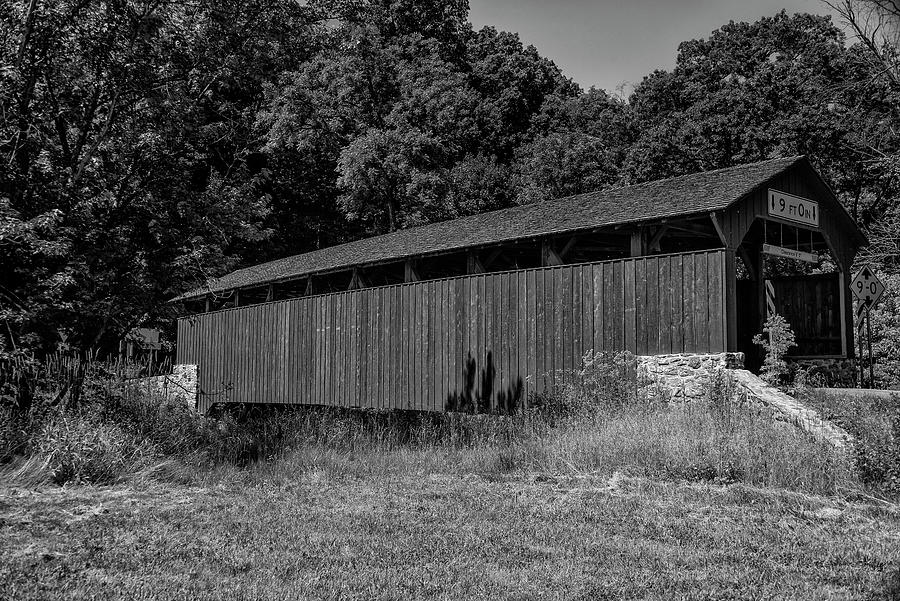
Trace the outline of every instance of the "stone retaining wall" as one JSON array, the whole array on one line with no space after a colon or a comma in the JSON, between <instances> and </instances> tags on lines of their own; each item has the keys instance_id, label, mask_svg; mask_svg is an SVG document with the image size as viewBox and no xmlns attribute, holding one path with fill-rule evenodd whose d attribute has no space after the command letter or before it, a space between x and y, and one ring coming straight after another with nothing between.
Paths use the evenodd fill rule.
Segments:
<instances>
[{"instance_id":1,"label":"stone retaining wall","mask_svg":"<svg viewBox=\"0 0 900 601\"><path fill-rule=\"evenodd\" d=\"M195 409L197 405L198 388L197 365L187 364L173 365L173 374L128 380L125 385L133 390L147 394L151 399L168 400L187 404L191 409Z\"/></svg>"},{"instance_id":2,"label":"stone retaining wall","mask_svg":"<svg viewBox=\"0 0 900 601\"><path fill-rule=\"evenodd\" d=\"M671 395L673 401L706 400L709 388L717 374L725 369L743 369L744 353L722 353L714 354L680 354L645 356L637 356L638 370L638 381L642 386L655 385L662 388Z\"/></svg>"},{"instance_id":3,"label":"stone retaining wall","mask_svg":"<svg viewBox=\"0 0 900 601\"><path fill-rule=\"evenodd\" d=\"M811 385L823 385L833 387L851 387L856 386L858 377L856 359L838 358L792 359L787 357L788 363L804 370L807 374L807 379Z\"/></svg>"},{"instance_id":4,"label":"stone retaining wall","mask_svg":"<svg viewBox=\"0 0 900 601\"><path fill-rule=\"evenodd\" d=\"M769 386L757 376L746 370L732 370L729 375L737 385L738 400L743 404L770 417L773 421L786 423L802 429L817 439L828 443L842 451L846 451L854 441L853 436L832 422L821 417L818 412L779 390Z\"/></svg>"},{"instance_id":5,"label":"stone retaining wall","mask_svg":"<svg viewBox=\"0 0 900 601\"><path fill-rule=\"evenodd\" d=\"M715 354L684 354L637 357L639 385L644 388L656 386L669 396L672 402L707 401L712 387L721 380L723 394L731 394L734 401L777 422L800 428L819 440L827 442L840 451L845 451L853 441L853 437L838 426L822 418L816 411L777 389L769 386L755 375L743 368L743 353L719 353Z\"/></svg>"}]
</instances>

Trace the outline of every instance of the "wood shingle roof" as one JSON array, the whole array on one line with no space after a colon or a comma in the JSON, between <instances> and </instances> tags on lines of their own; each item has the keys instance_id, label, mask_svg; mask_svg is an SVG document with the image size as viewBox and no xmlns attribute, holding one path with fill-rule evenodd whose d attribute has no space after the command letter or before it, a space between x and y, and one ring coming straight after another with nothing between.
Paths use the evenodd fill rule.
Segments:
<instances>
[{"instance_id":1,"label":"wood shingle roof","mask_svg":"<svg viewBox=\"0 0 900 601\"><path fill-rule=\"evenodd\" d=\"M804 157L796 156L692 174L635 185L587 193L549 201L521 206L415 227L284 258L241 269L209 281L206 286L188 292L172 300L186 300L212 293L294 279L305 276L417 257L451 252L525 239L594 229L600 227L641 222L681 216L688 217L725 209L754 190L798 163L807 161Z\"/></svg>"}]
</instances>

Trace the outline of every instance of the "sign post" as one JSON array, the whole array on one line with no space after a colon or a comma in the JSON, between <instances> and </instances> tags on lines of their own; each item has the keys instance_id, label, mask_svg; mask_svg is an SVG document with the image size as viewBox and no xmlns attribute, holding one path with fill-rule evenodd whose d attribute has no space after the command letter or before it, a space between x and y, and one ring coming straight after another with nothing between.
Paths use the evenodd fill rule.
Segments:
<instances>
[{"instance_id":1,"label":"sign post","mask_svg":"<svg viewBox=\"0 0 900 601\"><path fill-rule=\"evenodd\" d=\"M859 303L858 314L865 310L866 336L869 360L869 387L874 389L874 361L872 351L870 310L880 299L884 292L885 288L884 284L869 266L864 266L854 277L850 285L851 292ZM863 369L861 364L860 371L862 381ZM859 356L862 363L862 349ZM859 341L861 349L863 344Z\"/></svg>"},{"instance_id":2,"label":"sign post","mask_svg":"<svg viewBox=\"0 0 900 601\"><path fill-rule=\"evenodd\" d=\"M860 302L857 307L854 323L859 348L858 361L860 387L862 387L865 380L865 367L863 362L864 352L864 336L865 314L865 308L864 304Z\"/></svg>"}]
</instances>

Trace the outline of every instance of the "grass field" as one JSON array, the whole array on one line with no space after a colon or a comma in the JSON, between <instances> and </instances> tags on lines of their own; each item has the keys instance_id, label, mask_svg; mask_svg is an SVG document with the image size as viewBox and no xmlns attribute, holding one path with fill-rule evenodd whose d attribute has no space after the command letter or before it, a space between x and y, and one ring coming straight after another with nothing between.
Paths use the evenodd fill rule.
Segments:
<instances>
[{"instance_id":1,"label":"grass field","mask_svg":"<svg viewBox=\"0 0 900 601\"><path fill-rule=\"evenodd\" d=\"M66 411L42 405L26 415L9 414L0 421L0 599L881 599L900 599L900 511L893 486L898 472L898 407L869 404L859 410L835 404L864 445L849 456L733 401L726 381L712 384L706 401L674 406L654 395L644 396L604 366L546 399L544 404L514 416L430 415L309 409L226 414L220 418L199 417L180 405L166 405L100 385L89 403Z\"/></svg>"},{"instance_id":2,"label":"grass field","mask_svg":"<svg viewBox=\"0 0 900 601\"><path fill-rule=\"evenodd\" d=\"M888 599L900 592L900 513L895 508L751 487L677 483L625 477L507 475L502 477L386 474L374 481L311 472L293 481L224 479L211 486L128 486L25 489L5 486L0 495L0 596L9 599L351 599Z\"/></svg>"}]
</instances>

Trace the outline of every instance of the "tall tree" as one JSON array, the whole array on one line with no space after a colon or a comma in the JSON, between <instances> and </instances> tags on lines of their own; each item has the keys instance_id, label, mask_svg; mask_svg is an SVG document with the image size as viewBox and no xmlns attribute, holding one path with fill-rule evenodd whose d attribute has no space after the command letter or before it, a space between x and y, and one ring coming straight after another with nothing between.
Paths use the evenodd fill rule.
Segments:
<instances>
[{"instance_id":1,"label":"tall tree","mask_svg":"<svg viewBox=\"0 0 900 601\"><path fill-rule=\"evenodd\" d=\"M25 348L51 350L63 342L80 350L110 343L140 320L160 315L164 300L190 283L233 264L242 244L267 235L261 223L269 208L261 185L266 173L249 161L251 122L241 127L241 117L259 103L262 82L286 60L303 52L302 26L307 16L291 2L195 2L36 0L26 4L6 2L0 15L0 148L6 168L0 170L0 321L0 353Z\"/></svg>"},{"instance_id":2,"label":"tall tree","mask_svg":"<svg viewBox=\"0 0 900 601\"><path fill-rule=\"evenodd\" d=\"M285 75L280 86L271 88L268 108L260 116L259 125L267 140L267 151L273 156L308 156L315 152L323 174L334 171L334 202L349 222L336 227L349 237L382 232L471 212L477 206L506 207L513 196L495 174L507 170L520 145L534 136L532 122L548 99L555 96L573 97L579 90L533 48L523 46L517 36L487 28L475 33L460 21L464 4L390 2L338 5L331 12L342 17L319 52L297 71ZM472 191L478 182L493 185L490 200L469 202L462 197L462 190Z\"/></svg>"}]
</instances>

